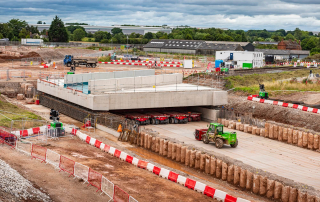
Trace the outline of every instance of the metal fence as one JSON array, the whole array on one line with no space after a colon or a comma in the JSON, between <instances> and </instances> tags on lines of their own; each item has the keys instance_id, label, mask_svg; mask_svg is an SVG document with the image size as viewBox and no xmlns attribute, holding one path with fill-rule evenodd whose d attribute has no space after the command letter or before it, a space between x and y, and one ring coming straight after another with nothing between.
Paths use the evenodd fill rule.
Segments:
<instances>
[{"instance_id":1,"label":"metal fence","mask_svg":"<svg viewBox=\"0 0 320 202\"><path fill-rule=\"evenodd\" d=\"M256 126L260 128L264 128L265 126L266 121L265 120L261 120L256 118L253 118L252 113L243 114L235 112L235 111L222 108L219 112L218 118L220 118L237 121L246 124L248 124Z\"/></svg>"}]
</instances>

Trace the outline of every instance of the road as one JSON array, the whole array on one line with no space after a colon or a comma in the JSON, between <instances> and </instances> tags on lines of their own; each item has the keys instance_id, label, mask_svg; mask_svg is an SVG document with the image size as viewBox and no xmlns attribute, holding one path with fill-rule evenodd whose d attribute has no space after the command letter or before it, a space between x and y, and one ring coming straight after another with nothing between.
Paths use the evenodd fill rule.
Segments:
<instances>
[{"instance_id":1,"label":"road","mask_svg":"<svg viewBox=\"0 0 320 202\"><path fill-rule=\"evenodd\" d=\"M293 180L296 182L303 183L313 187L319 191L320 189L320 156L318 152L312 151L269 139L242 132L229 129L224 129L227 131L237 132L239 143L238 147L235 149L225 145L222 149L218 149L212 144L205 144L201 141L195 140L193 133L196 128L207 128L207 122L191 122L184 125L179 124L155 125L149 125L144 128L150 128L155 131L159 132L161 136L174 138L187 144L190 144L233 158L253 167L275 174L279 176Z\"/></svg>"}]
</instances>

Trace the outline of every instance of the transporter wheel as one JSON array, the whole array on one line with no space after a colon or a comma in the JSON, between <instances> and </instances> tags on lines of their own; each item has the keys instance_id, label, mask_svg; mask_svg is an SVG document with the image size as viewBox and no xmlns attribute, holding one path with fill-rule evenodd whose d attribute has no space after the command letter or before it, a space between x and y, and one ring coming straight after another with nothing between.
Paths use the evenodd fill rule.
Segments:
<instances>
[{"instance_id":1,"label":"transporter wheel","mask_svg":"<svg viewBox=\"0 0 320 202\"><path fill-rule=\"evenodd\" d=\"M94 67L95 69L96 65L94 62L91 66L92 66L93 69Z\"/></svg>"},{"instance_id":2,"label":"transporter wheel","mask_svg":"<svg viewBox=\"0 0 320 202\"><path fill-rule=\"evenodd\" d=\"M147 121L146 119L146 124L150 124L150 119L148 119Z\"/></svg>"},{"instance_id":3,"label":"transporter wheel","mask_svg":"<svg viewBox=\"0 0 320 202\"><path fill-rule=\"evenodd\" d=\"M236 148L238 145L238 140L236 140L235 144L231 144L229 145L233 148Z\"/></svg>"},{"instance_id":4,"label":"transporter wheel","mask_svg":"<svg viewBox=\"0 0 320 202\"><path fill-rule=\"evenodd\" d=\"M207 135L203 135L202 138L203 143L208 144L209 142L208 137L207 139Z\"/></svg>"},{"instance_id":5,"label":"transporter wheel","mask_svg":"<svg viewBox=\"0 0 320 202\"><path fill-rule=\"evenodd\" d=\"M189 116L188 121L191 122L192 120L191 116L190 118Z\"/></svg>"},{"instance_id":6,"label":"transporter wheel","mask_svg":"<svg viewBox=\"0 0 320 202\"><path fill-rule=\"evenodd\" d=\"M164 122L164 124L169 124L169 119L166 119Z\"/></svg>"},{"instance_id":7,"label":"transporter wheel","mask_svg":"<svg viewBox=\"0 0 320 202\"><path fill-rule=\"evenodd\" d=\"M159 120L157 118L155 121L156 126L157 125L159 124Z\"/></svg>"},{"instance_id":8,"label":"transporter wheel","mask_svg":"<svg viewBox=\"0 0 320 202\"><path fill-rule=\"evenodd\" d=\"M79 67L79 63L75 63L75 67Z\"/></svg>"},{"instance_id":9,"label":"transporter wheel","mask_svg":"<svg viewBox=\"0 0 320 202\"><path fill-rule=\"evenodd\" d=\"M175 118L174 119L174 123L177 124L179 123L179 120Z\"/></svg>"},{"instance_id":10,"label":"transporter wheel","mask_svg":"<svg viewBox=\"0 0 320 202\"><path fill-rule=\"evenodd\" d=\"M154 125L155 125L155 119L151 119L151 124Z\"/></svg>"},{"instance_id":11,"label":"transporter wheel","mask_svg":"<svg viewBox=\"0 0 320 202\"><path fill-rule=\"evenodd\" d=\"M220 149L223 147L224 143L222 139L221 138L217 138L215 142L217 148Z\"/></svg>"},{"instance_id":12,"label":"transporter wheel","mask_svg":"<svg viewBox=\"0 0 320 202\"><path fill-rule=\"evenodd\" d=\"M183 123L186 123L184 124L188 123L188 118L184 118L186 119L183 119Z\"/></svg>"},{"instance_id":13,"label":"transporter wheel","mask_svg":"<svg viewBox=\"0 0 320 202\"><path fill-rule=\"evenodd\" d=\"M140 122L137 120L134 122L138 125L140 125Z\"/></svg>"},{"instance_id":14,"label":"transporter wheel","mask_svg":"<svg viewBox=\"0 0 320 202\"><path fill-rule=\"evenodd\" d=\"M174 118L170 118L169 121L169 123L174 124Z\"/></svg>"}]
</instances>

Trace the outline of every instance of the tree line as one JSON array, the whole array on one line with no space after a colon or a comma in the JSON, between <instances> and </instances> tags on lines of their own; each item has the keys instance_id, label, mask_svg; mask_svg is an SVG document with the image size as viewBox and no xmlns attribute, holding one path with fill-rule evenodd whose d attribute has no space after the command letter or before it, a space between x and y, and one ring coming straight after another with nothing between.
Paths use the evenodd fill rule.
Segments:
<instances>
[{"instance_id":1,"label":"tree line","mask_svg":"<svg viewBox=\"0 0 320 202\"><path fill-rule=\"evenodd\" d=\"M311 32L301 30L297 28L293 31L285 31L283 28L275 31L259 30L250 30L246 31L242 30L225 30L213 28L202 29L192 28L187 26L182 28L174 28L170 34L162 32L153 33L149 32L143 35L138 33L132 33L129 35L125 35L120 28L112 28L111 33L103 31L98 31L93 34L91 33L87 33L81 25L88 25L85 23L68 23L64 24L62 20L56 15L51 24L49 30L44 30L40 33L37 27L29 26L27 22L19 19L11 19L9 22L0 24L0 38L8 38L12 41L18 41L22 38L30 38L32 33L33 38L39 38L39 35L44 35L48 34L48 39L44 38L44 41L57 42L80 41L86 37L90 42L132 44L145 44L154 39L173 39L196 40L219 41L227 41L250 42L259 41L278 42L282 40L290 40L300 42L303 50L311 50L312 54L320 52L320 44L319 35L315 35ZM256 48L277 48L276 46L268 45L260 45ZM38 21L38 24L45 24L41 21Z\"/></svg>"}]
</instances>

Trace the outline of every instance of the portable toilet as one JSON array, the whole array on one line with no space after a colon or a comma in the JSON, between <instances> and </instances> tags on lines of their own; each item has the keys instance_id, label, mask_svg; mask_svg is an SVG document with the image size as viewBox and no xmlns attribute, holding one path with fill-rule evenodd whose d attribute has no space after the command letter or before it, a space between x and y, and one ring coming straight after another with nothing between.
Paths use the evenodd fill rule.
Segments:
<instances>
[{"instance_id":1,"label":"portable toilet","mask_svg":"<svg viewBox=\"0 0 320 202\"><path fill-rule=\"evenodd\" d=\"M230 53L230 60L233 60L233 53Z\"/></svg>"}]
</instances>

